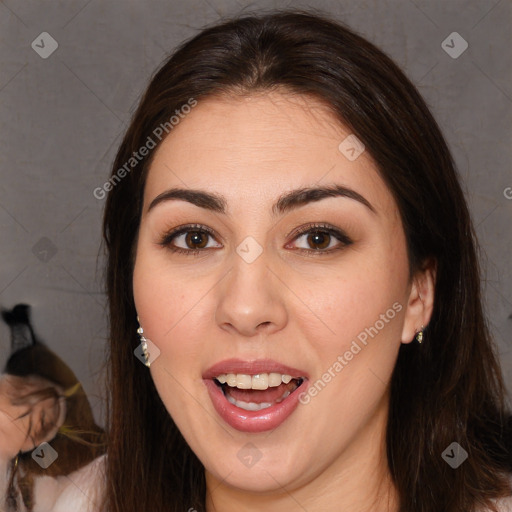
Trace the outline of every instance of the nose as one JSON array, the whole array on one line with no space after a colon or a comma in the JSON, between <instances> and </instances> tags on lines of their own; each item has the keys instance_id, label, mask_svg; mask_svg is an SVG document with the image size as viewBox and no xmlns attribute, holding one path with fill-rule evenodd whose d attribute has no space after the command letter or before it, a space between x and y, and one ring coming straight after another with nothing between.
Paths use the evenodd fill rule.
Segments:
<instances>
[{"instance_id":1,"label":"nose","mask_svg":"<svg viewBox=\"0 0 512 512\"><path fill-rule=\"evenodd\" d=\"M269 266L264 252L255 261L248 263L236 254L234 258L234 264L227 276L221 282L219 288L219 298L215 315L215 319L219 327L229 332L247 337L252 337L262 333L269 335L282 329L287 324L287 311L285 305L286 287Z\"/></svg>"}]
</instances>

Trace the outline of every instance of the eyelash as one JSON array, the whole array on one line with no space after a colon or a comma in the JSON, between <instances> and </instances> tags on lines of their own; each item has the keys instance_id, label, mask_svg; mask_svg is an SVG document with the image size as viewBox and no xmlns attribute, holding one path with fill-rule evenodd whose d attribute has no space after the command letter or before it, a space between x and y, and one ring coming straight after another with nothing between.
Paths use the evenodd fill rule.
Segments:
<instances>
[{"instance_id":1,"label":"eyelash","mask_svg":"<svg viewBox=\"0 0 512 512\"><path fill-rule=\"evenodd\" d=\"M312 223L297 229L288 236L293 236L293 241L305 234L312 233L325 233L332 236L342 243L337 247L326 250L318 249L306 249L300 248L295 250L320 256L334 252L352 244L354 242L342 231L329 225ZM193 232L205 233L215 239L213 230L203 225L195 224L178 227L166 233L165 233L158 243L162 246L175 253L185 254L195 256L207 249L185 249L173 246L171 242L180 235Z\"/></svg>"}]
</instances>

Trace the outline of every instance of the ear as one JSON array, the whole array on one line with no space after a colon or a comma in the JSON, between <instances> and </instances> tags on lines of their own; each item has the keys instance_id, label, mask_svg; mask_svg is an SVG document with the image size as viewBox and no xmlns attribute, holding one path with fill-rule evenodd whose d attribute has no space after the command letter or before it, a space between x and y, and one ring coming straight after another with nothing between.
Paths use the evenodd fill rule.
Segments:
<instances>
[{"instance_id":1,"label":"ear","mask_svg":"<svg viewBox=\"0 0 512 512\"><path fill-rule=\"evenodd\" d=\"M424 263L421 269L416 272L413 278L405 313L404 322L401 339L402 343L409 343L413 341L416 335L422 328L427 326L431 318L434 302L436 275L437 266L436 261L432 259L428 259Z\"/></svg>"},{"instance_id":2,"label":"ear","mask_svg":"<svg viewBox=\"0 0 512 512\"><path fill-rule=\"evenodd\" d=\"M21 447L21 452L26 452L32 450L44 442L50 442L57 434L59 429L63 424L65 420L67 410L65 397L61 396L59 397L49 397L41 400L31 406L31 409L25 424L28 425L27 432L27 436Z\"/></svg>"}]
</instances>

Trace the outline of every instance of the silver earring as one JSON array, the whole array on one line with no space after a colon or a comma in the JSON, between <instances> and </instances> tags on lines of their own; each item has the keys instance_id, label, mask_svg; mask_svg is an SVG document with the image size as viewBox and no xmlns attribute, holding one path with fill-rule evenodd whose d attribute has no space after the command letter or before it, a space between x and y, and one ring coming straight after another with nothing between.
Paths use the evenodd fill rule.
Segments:
<instances>
[{"instance_id":1,"label":"silver earring","mask_svg":"<svg viewBox=\"0 0 512 512\"><path fill-rule=\"evenodd\" d=\"M138 315L137 318L137 322L139 323L139 327L137 328L137 332L139 336L141 343L142 350L144 355L145 363L144 363L149 369L150 365L150 364L147 340L144 336L144 332L142 327L140 325L140 321Z\"/></svg>"},{"instance_id":2,"label":"silver earring","mask_svg":"<svg viewBox=\"0 0 512 512\"><path fill-rule=\"evenodd\" d=\"M415 338L416 340L420 345L423 341L423 334L424 326L422 326L420 331L416 333Z\"/></svg>"}]
</instances>

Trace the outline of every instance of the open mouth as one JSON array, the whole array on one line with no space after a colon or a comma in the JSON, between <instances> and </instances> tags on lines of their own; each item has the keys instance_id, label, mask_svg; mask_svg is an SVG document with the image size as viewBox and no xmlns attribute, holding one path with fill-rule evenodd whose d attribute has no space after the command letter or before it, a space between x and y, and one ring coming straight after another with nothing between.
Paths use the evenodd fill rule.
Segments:
<instances>
[{"instance_id":1,"label":"open mouth","mask_svg":"<svg viewBox=\"0 0 512 512\"><path fill-rule=\"evenodd\" d=\"M212 380L217 386L221 388L226 399L232 404L247 411L257 411L268 408L280 403L297 390L304 383L305 377L294 378L289 375L274 373L270 374L246 375L236 374L224 374L218 376Z\"/></svg>"}]
</instances>

